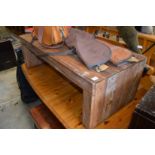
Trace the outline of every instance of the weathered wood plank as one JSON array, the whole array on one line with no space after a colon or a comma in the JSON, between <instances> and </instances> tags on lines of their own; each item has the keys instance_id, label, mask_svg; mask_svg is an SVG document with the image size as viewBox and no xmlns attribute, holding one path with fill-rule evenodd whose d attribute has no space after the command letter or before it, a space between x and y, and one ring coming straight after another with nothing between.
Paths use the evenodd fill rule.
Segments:
<instances>
[{"instance_id":1,"label":"weathered wood plank","mask_svg":"<svg viewBox=\"0 0 155 155\"><path fill-rule=\"evenodd\" d=\"M83 105L82 112L83 110L83 123L86 124L86 127L93 128L98 125L102 120L103 122L102 115L102 110L103 110L105 105L104 100L105 97L106 83L107 82L103 81L101 82L96 85L94 85L94 86L91 93L85 90L84 89L83 96L84 100Z\"/></svg>"},{"instance_id":2,"label":"weathered wood plank","mask_svg":"<svg viewBox=\"0 0 155 155\"><path fill-rule=\"evenodd\" d=\"M107 80L107 88L105 94L106 97L104 101L106 106L103 110L102 119L104 120L108 118L109 116L117 111L125 105L132 101L136 93L137 89L142 73L143 68L140 67L145 65L144 64L146 63L142 62L141 63L134 65L130 68L127 70L121 72L111 77Z\"/></svg>"},{"instance_id":3,"label":"weathered wood plank","mask_svg":"<svg viewBox=\"0 0 155 155\"><path fill-rule=\"evenodd\" d=\"M43 61L41 61L41 60L36 57L38 56L36 56L28 49L24 46L22 46L23 56L24 54L24 60L27 67L33 67L39 65L43 63Z\"/></svg>"}]
</instances>

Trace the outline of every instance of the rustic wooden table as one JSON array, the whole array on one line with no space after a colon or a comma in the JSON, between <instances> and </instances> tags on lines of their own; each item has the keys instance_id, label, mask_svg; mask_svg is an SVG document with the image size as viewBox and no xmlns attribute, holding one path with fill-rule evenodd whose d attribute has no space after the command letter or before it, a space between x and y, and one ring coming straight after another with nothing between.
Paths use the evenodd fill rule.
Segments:
<instances>
[{"instance_id":1,"label":"rustic wooden table","mask_svg":"<svg viewBox=\"0 0 155 155\"><path fill-rule=\"evenodd\" d=\"M24 65L24 71L26 76L30 82L32 86L38 94L44 101L47 106L56 116L63 123L65 127L70 128L74 128L78 126L82 127L79 120L79 116L80 117L82 112L82 121L83 125L87 128L93 128L116 112L121 108L126 105L133 100L140 80L145 63L145 57L141 55L135 55L139 61L138 63L129 63L123 64L119 66L115 66L109 63L107 64L109 67L107 70L101 73L98 73L94 70L88 70L82 62L76 57L69 55L65 56L52 56L42 57L42 60L52 67L51 71L47 65L41 65L40 73L34 73L38 76L42 76L35 86L35 80L36 75L33 76L33 72L38 71L38 67L36 69L32 67L29 72ZM56 84L59 85L65 81L59 79L62 75L82 89L83 95L78 96L74 90L75 89L69 88L72 86L63 87L68 91L73 91L71 96L68 98L66 97L65 104L59 103L63 108L60 113L55 109L51 99L47 101L45 98L51 97L53 92L52 87L57 87ZM51 52L51 49L46 49L39 45L39 44L36 40L33 45L29 43L32 40L31 35L27 34L21 36L24 51L25 50L31 52L35 54L47 52ZM61 116L61 112L68 108L66 118ZM73 117L69 120L75 120L75 117L78 117L78 121L70 122L65 121L69 117ZM40 89L45 89L49 84L48 92L44 92L44 95L42 94ZM82 102L82 107L77 106L77 109L73 108L74 104L80 104L77 102ZM63 92L64 99L66 94L67 97L67 93ZM54 73L55 70L62 74ZM58 53L60 50L52 50ZM75 111L70 112L69 108L73 110L74 109ZM52 80L50 85L48 80ZM73 103L69 103L67 102L72 102L68 99L72 100ZM50 75L44 75L50 73L51 77L49 77ZM44 84L41 84L41 81L44 81ZM65 48L61 49L61 50L65 50ZM55 75L55 79L52 75ZM51 88L51 93L49 92ZM30 80L33 79L33 82ZM72 97L75 95L75 98ZM78 116L74 116L77 114Z\"/></svg>"}]
</instances>

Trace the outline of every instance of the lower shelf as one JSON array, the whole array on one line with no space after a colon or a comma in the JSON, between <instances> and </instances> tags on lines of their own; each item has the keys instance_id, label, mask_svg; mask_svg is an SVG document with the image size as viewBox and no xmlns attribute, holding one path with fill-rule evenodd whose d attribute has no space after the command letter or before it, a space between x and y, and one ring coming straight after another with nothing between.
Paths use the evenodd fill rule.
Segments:
<instances>
[{"instance_id":1,"label":"lower shelf","mask_svg":"<svg viewBox=\"0 0 155 155\"><path fill-rule=\"evenodd\" d=\"M43 102L49 109L58 119L66 128L81 128L83 127L81 121L80 123L81 118L82 104L82 92L73 85L66 79L60 74L49 66L44 64L33 68L27 69L25 65L22 66L23 71L27 79L31 85L34 90Z\"/></svg>"},{"instance_id":2,"label":"lower shelf","mask_svg":"<svg viewBox=\"0 0 155 155\"><path fill-rule=\"evenodd\" d=\"M22 67L22 68L25 75L27 79L31 85L34 90L38 95L43 102L49 109L57 118L63 125L66 128L84 128L81 121L82 111L82 101L83 99L82 94L82 90L73 84L67 79L64 77L58 72L53 69L53 68L46 64L43 64L35 67L29 68L28 69L24 63ZM97 128L128 128L129 123L133 112L137 103L138 103L138 100L132 102L115 114L106 121L97 126ZM141 92L142 94L146 92Z\"/></svg>"}]
</instances>

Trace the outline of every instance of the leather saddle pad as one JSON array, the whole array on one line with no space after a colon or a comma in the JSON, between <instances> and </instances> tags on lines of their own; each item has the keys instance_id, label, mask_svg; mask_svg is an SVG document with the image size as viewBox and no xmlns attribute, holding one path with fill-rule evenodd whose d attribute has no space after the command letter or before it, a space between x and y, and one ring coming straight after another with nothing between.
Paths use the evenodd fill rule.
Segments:
<instances>
[{"instance_id":1,"label":"leather saddle pad","mask_svg":"<svg viewBox=\"0 0 155 155\"><path fill-rule=\"evenodd\" d=\"M87 33L87 32L72 28L71 28L69 32L69 34L67 38L65 40L66 45L71 48L71 47L75 47L76 45L76 40L77 36L79 39L82 38L88 40L86 39L90 40L88 39L92 39L95 37L91 34Z\"/></svg>"},{"instance_id":2,"label":"leather saddle pad","mask_svg":"<svg viewBox=\"0 0 155 155\"><path fill-rule=\"evenodd\" d=\"M113 45L105 41L103 41L105 45L107 45L111 50L112 54L110 60L113 64L118 65L123 62L124 62L133 56L133 55L132 51L129 50L125 48Z\"/></svg>"},{"instance_id":3,"label":"leather saddle pad","mask_svg":"<svg viewBox=\"0 0 155 155\"><path fill-rule=\"evenodd\" d=\"M131 56L132 58L132 52L129 50L128 49L113 45L105 41L100 41L96 39L95 39L94 35L87 33L87 32L71 28L68 36L65 41L66 45L71 48L71 47L75 47L76 48L76 52L79 57L84 63L88 68L92 68L92 67L106 63L107 61L111 61L113 64L118 65L123 62L124 62L130 58Z\"/></svg>"},{"instance_id":4,"label":"leather saddle pad","mask_svg":"<svg viewBox=\"0 0 155 155\"><path fill-rule=\"evenodd\" d=\"M111 56L111 51L109 47L99 41L95 39L94 35L87 33L87 32L75 29L72 28L70 31L68 36L65 41L66 45L71 48L71 47L75 47L76 48L76 52L79 57L84 63L88 68L91 68L98 65L103 64L110 60Z\"/></svg>"},{"instance_id":5,"label":"leather saddle pad","mask_svg":"<svg viewBox=\"0 0 155 155\"><path fill-rule=\"evenodd\" d=\"M113 64L118 65L123 62L124 62L130 58L132 57L132 52L130 50L123 48L115 46L111 48L112 52L112 55L110 60Z\"/></svg>"},{"instance_id":6,"label":"leather saddle pad","mask_svg":"<svg viewBox=\"0 0 155 155\"><path fill-rule=\"evenodd\" d=\"M105 63L110 60L111 56L111 52L110 48L105 45L99 41L95 39L90 39L78 38L77 36L76 40L76 44L75 46L76 48L76 52L78 55L88 68L92 68L92 67L100 65Z\"/></svg>"}]
</instances>

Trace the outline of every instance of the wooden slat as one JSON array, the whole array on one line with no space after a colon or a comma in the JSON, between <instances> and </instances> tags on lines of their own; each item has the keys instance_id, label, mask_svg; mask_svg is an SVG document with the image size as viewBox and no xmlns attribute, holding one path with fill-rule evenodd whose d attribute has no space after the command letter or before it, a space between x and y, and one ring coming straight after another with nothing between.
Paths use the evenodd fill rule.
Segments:
<instances>
[{"instance_id":1,"label":"wooden slat","mask_svg":"<svg viewBox=\"0 0 155 155\"><path fill-rule=\"evenodd\" d=\"M35 91L40 97L41 99L44 103L50 110L66 128L84 128L84 127L81 122L82 110L82 102L83 98L81 89L75 86L71 83L64 77L56 71L50 67L48 65L44 64L31 68L27 69L25 65L25 63L22 67L22 68L26 77ZM96 128L127 128L136 105L137 104L139 100L132 102L128 105L115 114L106 121L97 126ZM141 88L137 94L137 99L141 98L146 91L147 90L142 89Z\"/></svg>"},{"instance_id":2,"label":"wooden slat","mask_svg":"<svg viewBox=\"0 0 155 155\"><path fill-rule=\"evenodd\" d=\"M147 41L151 42L155 42L155 35L151 34L138 33L138 37L141 39L147 40Z\"/></svg>"}]
</instances>

